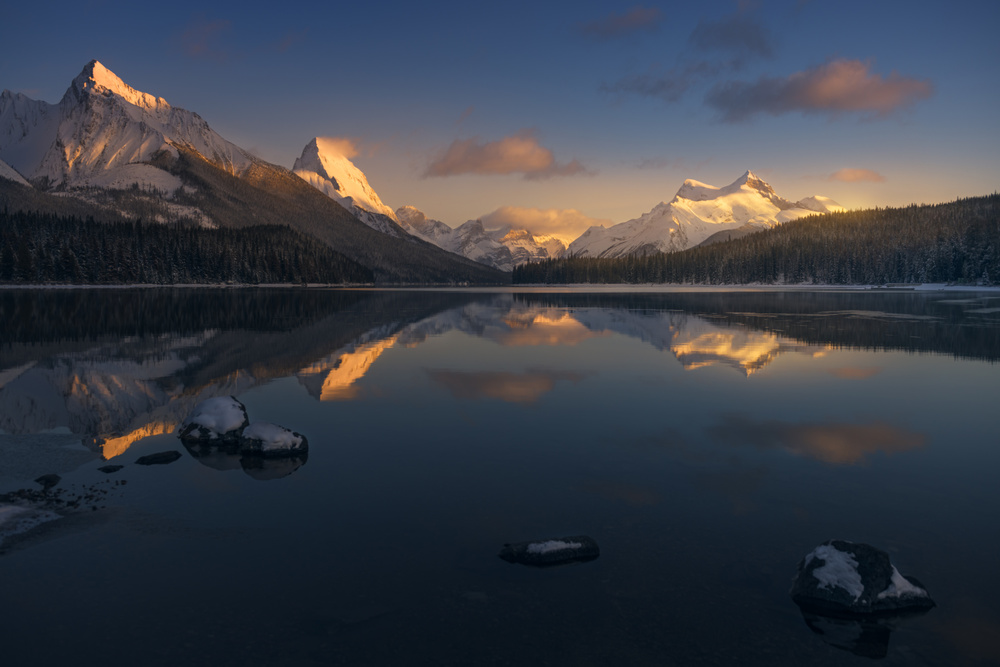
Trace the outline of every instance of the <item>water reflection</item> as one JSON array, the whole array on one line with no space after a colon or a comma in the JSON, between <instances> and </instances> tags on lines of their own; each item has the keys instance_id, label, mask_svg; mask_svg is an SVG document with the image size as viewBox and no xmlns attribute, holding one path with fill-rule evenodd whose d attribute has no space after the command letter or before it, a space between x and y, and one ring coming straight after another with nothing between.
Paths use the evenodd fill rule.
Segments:
<instances>
[{"instance_id":1,"label":"water reflection","mask_svg":"<svg viewBox=\"0 0 1000 667\"><path fill-rule=\"evenodd\" d=\"M63 429L78 435L106 458L118 456L144 437L171 432L195 404L210 397L238 394L280 377L294 377L319 401L356 400L362 381L389 348L418 346L430 338L457 331L507 347L574 346L616 334L637 340L672 355L689 372L709 366L728 367L746 378L763 370L785 353L818 359L841 347L920 349L996 360L1000 355L1000 327L976 300L894 294L780 293L600 295L588 294L501 294L295 290L195 290L9 291L0 292L0 317L11 324L0 335L0 430L15 435ZM921 437L881 424L785 424L734 419L719 427L717 436L763 448L778 448L836 465L858 463L874 452L892 453L922 446ZM534 368L518 371L431 369L428 377L457 397L531 404L563 382L578 383L584 372ZM866 379L878 374L879 367L842 367L826 371L841 379Z\"/></svg>"},{"instance_id":2,"label":"water reflection","mask_svg":"<svg viewBox=\"0 0 1000 667\"><path fill-rule=\"evenodd\" d=\"M268 481L286 477L305 465L308 459L307 453L291 457L270 458L249 454L241 454L239 443L215 445L182 441L185 448L192 457L200 463L215 470L226 471L241 469L249 476L259 481Z\"/></svg>"},{"instance_id":3,"label":"water reflection","mask_svg":"<svg viewBox=\"0 0 1000 667\"><path fill-rule=\"evenodd\" d=\"M845 650L857 656L873 659L882 659L888 656L891 635L908 619L912 619L924 615L926 611L912 612L902 615L880 616L869 618L848 618L820 615L802 609L803 619L810 630L821 637L824 642L839 649Z\"/></svg>"}]
</instances>

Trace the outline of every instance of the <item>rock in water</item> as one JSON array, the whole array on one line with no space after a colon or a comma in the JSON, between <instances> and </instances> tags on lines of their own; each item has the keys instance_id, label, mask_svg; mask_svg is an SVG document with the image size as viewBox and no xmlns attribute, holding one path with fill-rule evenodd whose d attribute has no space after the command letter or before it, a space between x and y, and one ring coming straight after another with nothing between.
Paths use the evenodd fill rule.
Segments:
<instances>
[{"instance_id":1,"label":"rock in water","mask_svg":"<svg viewBox=\"0 0 1000 667\"><path fill-rule=\"evenodd\" d=\"M870 545L839 540L831 540L817 547L803 558L798 567L798 572L790 592L792 598L800 607L817 613L859 615L893 613L910 610L929 609L935 605L921 583L914 578L902 575L891 563L888 554Z\"/></svg>"},{"instance_id":2,"label":"rock in water","mask_svg":"<svg viewBox=\"0 0 1000 667\"><path fill-rule=\"evenodd\" d=\"M538 541L505 544L498 556L507 562L539 566L554 565L577 561L586 561L595 559L599 556L600 552L597 542L588 536L574 536Z\"/></svg>"},{"instance_id":3,"label":"rock in water","mask_svg":"<svg viewBox=\"0 0 1000 667\"><path fill-rule=\"evenodd\" d=\"M175 450L172 450L143 456L136 460L136 464L141 465L159 465L171 463L181 458L181 453Z\"/></svg>"},{"instance_id":4,"label":"rock in water","mask_svg":"<svg viewBox=\"0 0 1000 667\"><path fill-rule=\"evenodd\" d=\"M229 396L209 399L197 404L194 410L181 424L179 436L184 443L223 442L238 442L249 422L244 405L233 397Z\"/></svg>"},{"instance_id":5,"label":"rock in water","mask_svg":"<svg viewBox=\"0 0 1000 667\"><path fill-rule=\"evenodd\" d=\"M100 467L97 470L106 474L111 474L123 469L124 465L114 464L104 466Z\"/></svg>"},{"instance_id":6,"label":"rock in water","mask_svg":"<svg viewBox=\"0 0 1000 667\"><path fill-rule=\"evenodd\" d=\"M255 422L244 429L241 440L240 452L245 455L256 455L268 458L299 457L305 455L308 450L308 442L305 436L278 425L265 422Z\"/></svg>"}]
</instances>

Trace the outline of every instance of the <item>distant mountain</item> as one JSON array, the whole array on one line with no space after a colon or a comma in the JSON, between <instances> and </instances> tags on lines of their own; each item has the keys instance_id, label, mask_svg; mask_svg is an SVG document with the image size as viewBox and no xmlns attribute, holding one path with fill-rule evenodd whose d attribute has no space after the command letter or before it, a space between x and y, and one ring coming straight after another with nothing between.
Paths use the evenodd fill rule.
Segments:
<instances>
[{"instance_id":1,"label":"distant mountain","mask_svg":"<svg viewBox=\"0 0 1000 667\"><path fill-rule=\"evenodd\" d=\"M402 227L413 235L435 244L442 248L503 271L511 271L514 267L527 262L561 257L565 251L565 245L556 237L535 235L524 229L515 229L509 226L494 230L486 230L480 220L470 220L455 228L449 226L442 222L428 218L425 214L412 206L404 206L396 210L396 218Z\"/></svg>"},{"instance_id":2,"label":"distant mountain","mask_svg":"<svg viewBox=\"0 0 1000 667\"><path fill-rule=\"evenodd\" d=\"M684 250L701 244L734 238L808 215L845 210L834 201L825 197L811 197L794 203L777 195L769 184L748 171L730 185L720 188L692 180L686 180L669 203L662 202L647 213L638 218L609 227L593 226L570 244L566 255L577 257L618 257Z\"/></svg>"},{"instance_id":3,"label":"distant mountain","mask_svg":"<svg viewBox=\"0 0 1000 667\"><path fill-rule=\"evenodd\" d=\"M243 227L265 224L285 225L321 240L343 255L373 271L376 282L496 283L509 280L508 276L403 233L386 207L371 213L387 216L386 234L373 228L351 214L367 205L381 204L376 197L364 200L364 175L359 183L336 183L341 200L325 196L287 169L264 161L217 135L198 114L171 106L165 100L131 88L97 61L90 61L56 105L2 91L0 103L0 205L11 211L24 210L113 221L128 220L209 227ZM313 155L303 154L301 167L320 167L323 162L318 143ZM341 204L351 199L350 211Z\"/></svg>"}]
</instances>

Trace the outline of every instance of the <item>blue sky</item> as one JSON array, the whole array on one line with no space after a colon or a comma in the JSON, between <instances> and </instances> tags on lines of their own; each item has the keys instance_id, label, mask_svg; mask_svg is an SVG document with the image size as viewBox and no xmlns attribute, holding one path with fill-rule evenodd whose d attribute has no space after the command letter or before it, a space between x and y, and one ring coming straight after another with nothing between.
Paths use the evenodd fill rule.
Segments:
<instances>
[{"instance_id":1,"label":"blue sky","mask_svg":"<svg viewBox=\"0 0 1000 667\"><path fill-rule=\"evenodd\" d=\"M452 225L485 215L572 235L593 220L623 222L672 197L686 177L724 186L750 168L788 199L824 194L849 207L931 203L997 191L1000 171L1000 4L993 2L820 2L816 0L623 4L598 1L477 3L199 3L180 1L154 6L131 2L16 3L0 26L0 87L56 102L85 63L95 57L134 87L201 114L222 136L288 168L313 136L349 137L358 152L353 159L389 206L412 205Z\"/></svg>"}]
</instances>

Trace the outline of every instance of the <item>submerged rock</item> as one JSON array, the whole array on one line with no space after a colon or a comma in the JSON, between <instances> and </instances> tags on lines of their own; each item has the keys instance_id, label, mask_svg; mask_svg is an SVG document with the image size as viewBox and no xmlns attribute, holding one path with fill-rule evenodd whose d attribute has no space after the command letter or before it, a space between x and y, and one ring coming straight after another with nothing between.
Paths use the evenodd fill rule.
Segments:
<instances>
[{"instance_id":1,"label":"submerged rock","mask_svg":"<svg viewBox=\"0 0 1000 667\"><path fill-rule=\"evenodd\" d=\"M148 466L151 465L159 465L171 463L181 458L181 453L175 450L171 450L143 456L136 460L136 464Z\"/></svg>"},{"instance_id":2,"label":"submerged rock","mask_svg":"<svg viewBox=\"0 0 1000 667\"><path fill-rule=\"evenodd\" d=\"M191 414L182 422L179 432L180 439L186 443L195 443L211 441L238 442L249 422L245 406L233 397L229 396L209 399L197 404Z\"/></svg>"},{"instance_id":3,"label":"submerged rock","mask_svg":"<svg viewBox=\"0 0 1000 667\"><path fill-rule=\"evenodd\" d=\"M242 454L258 455L267 458L274 458L297 457L304 455L308 450L308 442L305 436L278 425L265 422L254 422L244 429L240 445L240 450Z\"/></svg>"},{"instance_id":4,"label":"submerged rock","mask_svg":"<svg viewBox=\"0 0 1000 667\"><path fill-rule=\"evenodd\" d=\"M244 455L238 460L245 474L258 481L269 481L287 477L304 465L308 459L306 454L292 456L286 456L279 458L267 458L257 455Z\"/></svg>"},{"instance_id":5,"label":"submerged rock","mask_svg":"<svg viewBox=\"0 0 1000 667\"><path fill-rule=\"evenodd\" d=\"M887 553L870 545L839 540L831 540L817 547L798 564L798 572L790 592L792 599L803 609L816 613L857 615L882 614L932 608L935 604L919 580L903 575L893 566Z\"/></svg>"},{"instance_id":6,"label":"submerged rock","mask_svg":"<svg viewBox=\"0 0 1000 667\"><path fill-rule=\"evenodd\" d=\"M114 464L111 464L97 468L99 469L97 470L106 474L111 474L123 469L124 465Z\"/></svg>"},{"instance_id":7,"label":"submerged rock","mask_svg":"<svg viewBox=\"0 0 1000 667\"><path fill-rule=\"evenodd\" d=\"M505 544L499 554L500 558L509 562L539 566L554 565L578 561L586 561L595 559L599 556L600 552L597 542L588 536L573 536L546 540Z\"/></svg>"},{"instance_id":8,"label":"submerged rock","mask_svg":"<svg viewBox=\"0 0 1000 667\"><path fill-rule=\"evenodd\" d=\"M45 474L35 479L34 481L42 486L45 491L55 486L61 481L61 477L56 474Z\"/></svg>"}]
</instances>

